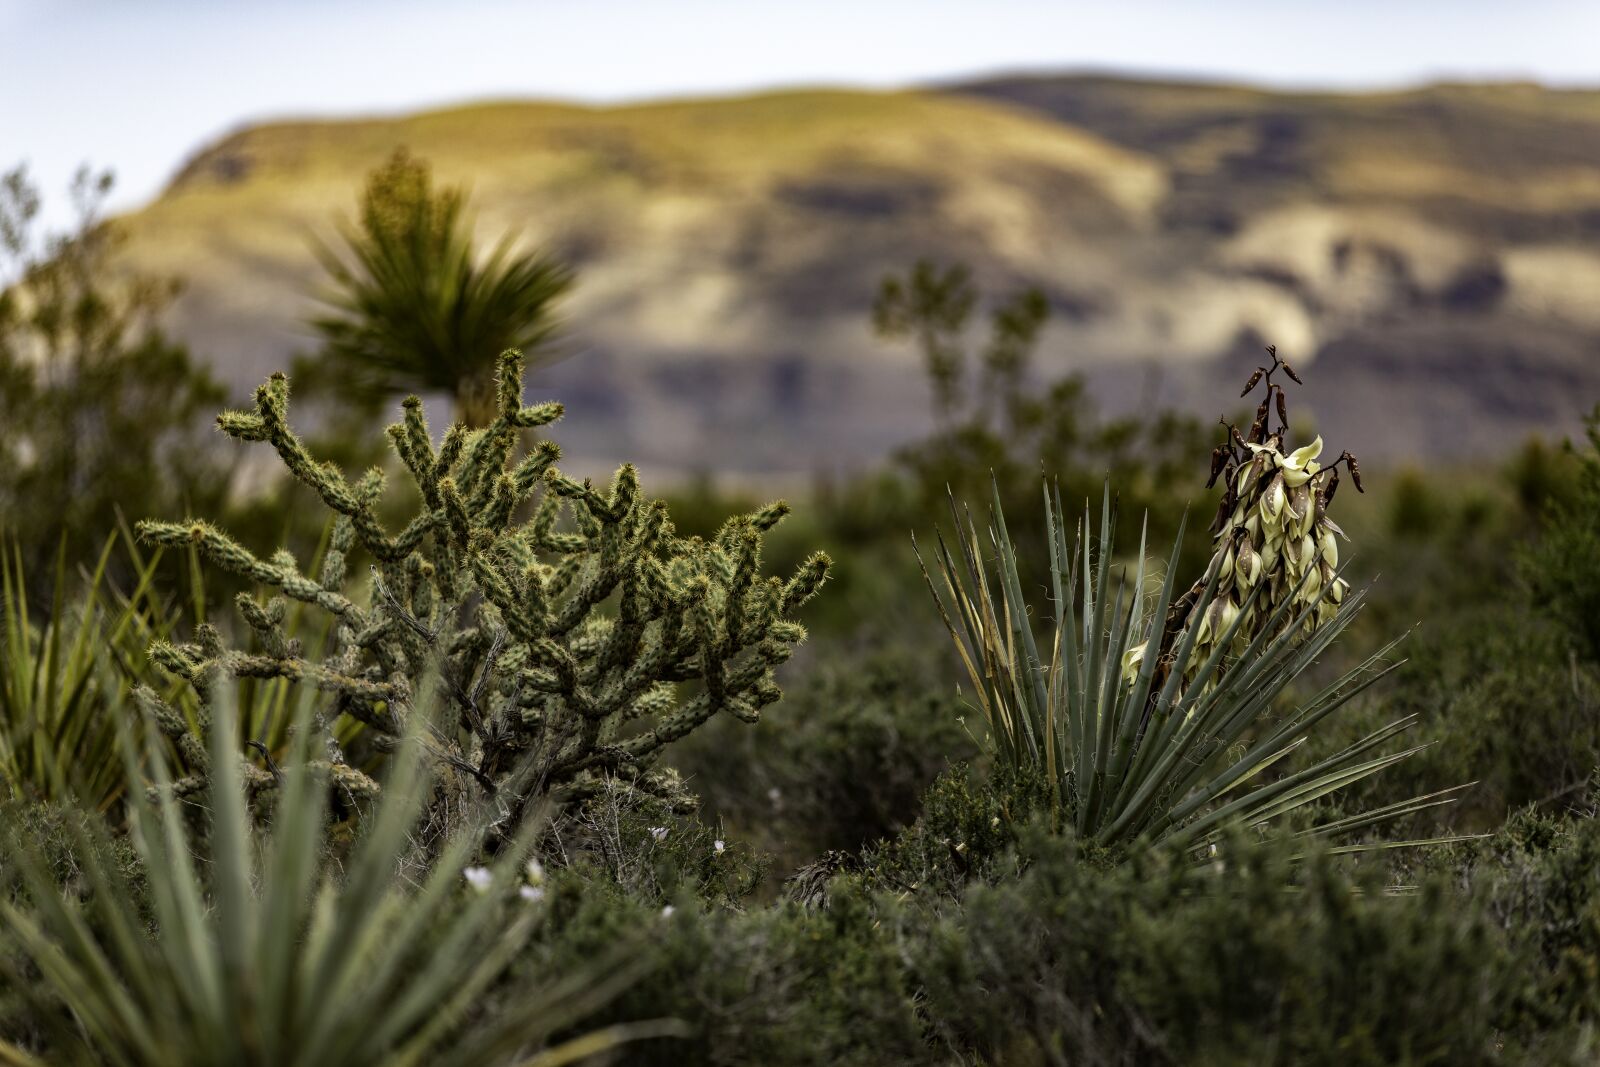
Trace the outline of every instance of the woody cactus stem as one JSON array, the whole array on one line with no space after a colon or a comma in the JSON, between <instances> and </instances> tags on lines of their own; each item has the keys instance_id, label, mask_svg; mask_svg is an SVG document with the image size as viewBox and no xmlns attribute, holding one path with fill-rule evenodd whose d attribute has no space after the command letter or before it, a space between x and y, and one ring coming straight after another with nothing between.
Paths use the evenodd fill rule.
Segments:
<instances>
[{"instance_id":1,"label":"woody cactus stem","mask_svg":"<svg viewBox=\"0 0 1600 1067\"><path fill-rule=\"evenodd\" d=\"M217 425L232 438L270 443L292 475L312 488L336 516L327 557L313 578L284 550L264 561L203 520L139 523L140 537L153 544L195 546L206 560L277 592L263 603L244 593L237 604L262 651L226 650L214 628L203 627L191 645L155 644L152 659L192 685L205 705L216 682L236 677L283 678L323 694L325 721L346 714L381 737L400 738L423 679L437 676L443 713L427 736L439 762L516 806L551 792L580 796L612 777L683 806L692 802L674 775L651 769L664 747L721 713L752 723L780 694L773 673L806 634L793 615L823 584L831 563L814 553L789 580L759 577L761 536L788 513L782 501L728 521L712 539L676 537L663 502L642 497L635 468L624 465L604 493L555 469L559 449L543 439L517 458L522 431L549 424L563 414L559 404L522 405L522 357L513 350L499 359L496 418L480 431L454 424L436 450L418 399L406 399L402 421L387 428L392 447L421 492L421 510L398 534L389 533L375 515L385 476L375 468L354 483L312 457L287 423L289 380L279 373L257 390L255 410L223 413ZM283 628L290 598L334 616L334 641L326 659L309 661ZM348 558L358 546L374 559L368 597L349 591ZM354 775L328 733L328 758L347 778ZM158 720L181 732L183 716L165 713Z\"/></svg>"}]
</instances>

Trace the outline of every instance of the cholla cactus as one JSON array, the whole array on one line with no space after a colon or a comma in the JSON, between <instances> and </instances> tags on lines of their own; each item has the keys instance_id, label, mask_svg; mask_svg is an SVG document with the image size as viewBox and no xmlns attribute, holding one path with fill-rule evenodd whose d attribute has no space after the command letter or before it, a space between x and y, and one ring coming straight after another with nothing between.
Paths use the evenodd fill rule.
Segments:
<instances>
[{"instance_id":1,"label":"cholla cactus","mask_svg":"<svg viewBox=\"0 0 1600 1067\"><path fill-rule=\"evenodd\" d=\"M663 748L721 712L750 723L780 695L773 673L805 635L792 616L821 586L831 565L823 554L812 555L789 580L758 577L761 536L788 512L783 502L730 520L712 540L677 538L662 502L643 499L634 467L621 467L607 493L558 473L556 445L542 440L513 462L523 431L551 423L563 413L556 403L522 406L522 357L510 351L500 358L497 418L481 431L454 424L435 451L419 400L406 399L403 420L387 429L393 448L420 490L422 509L398 534L387 533L374 514L385 479L375 468L354 484L311 456L287 424L288 379L278 374L257 390L255 410L223 413L217 423L230 437L270 443L294 476L311 487L337 516L320 574L307 576L287 551L263 561L205 521L140 523L140 536L156 544L195 547L209 562L279 591L263 605L246 593L237 600L241 616L260 639L260 653L226 649L214 628L202 628L194 644L153 646L154 661L191 683L205 704L215 683L231 677L285 678L325 694L324 718L349 715L383 738L401 737L419 685L436 674L443 714L428 736L437 759L516 808L552 791L582 795L612 777L682 805L690 802L676 776L649 769ZM332 648L321 661L310 661L284 631L287 598L315 606L336 619ZM374 559L367 605L346 587L348 555L358 546ZM328 760L346 781L361 784L328 732ZM183 716L157 713L172 732L184 731Z\"/></svg>"},{"instance_id":2,"label":"cholla cactus","mask_svg":"<svg viewBox=\"0 0 1600 1067\"><path fill-rule=\"evenodd\" d=\"M1214 450L1209 488L1221 477L1225 489L1214 523L1216 593L1195 624L1197 662L1204 662L1242 614L1229 654L1241 654L1269 619L1278 618L1281 626L1298 625L1307 637L1335 617L1349 585L1338 573L1337 537L1344 533L1326 513L1339 484L1338 466L1345 465L1358 490L1362 491L1358 461L1347 451L1326 467L1318 462L1324 448L1321 437L1298 449L1284 452L1289 427L1284 387L1271 379L1279 371L1303 385L1295 371L1268 346L1273 365L1255 369L1240 396L1247 396L1262 383L1266 391L1246 435L1227 423L1228 440ZM1315 609L1302 616L1295 610L1280 613L1276 609L1289 603ZM1199 595L1201 582L1178 608L1186 613ZM1279 426L1270 427L1275 413Z\"/></svg>"}]
</instances>

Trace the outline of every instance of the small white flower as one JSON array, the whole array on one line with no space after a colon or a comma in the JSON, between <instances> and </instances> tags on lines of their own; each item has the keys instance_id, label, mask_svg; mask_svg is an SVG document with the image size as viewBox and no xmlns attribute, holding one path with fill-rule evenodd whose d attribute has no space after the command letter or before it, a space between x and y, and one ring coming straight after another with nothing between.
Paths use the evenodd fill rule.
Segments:
<instances>
[{"instance_id":1,"label":"small white flower","mask_svg":"<svg viewBox=\"0 0 1600 1067\"><path fill-rule=\"evenodd\" d=\"M485 892L490 888L492 881L492 873L488 868L479 866L464 868L463 874L466 881L473 889L479 892Z\"/></svg>"},{"instance_id":2,"label":"small white flower","mask_svg":"<svg viewBox=\"0 0 1600 1067\"><path fill-rule=\"evenodd\" d=\"M781 791L777 786L770 788L767 794L770 802L774 805L778 805L781 801L782 796Z\"/></svg>"},{"instance_id":3,"label":"small white flower","mask_svg":"<svg viewBox=\"0 0 1600 1067\"><path fill-rule=\"evenodd\" d=\"M519 888L519 896L523 899L530 902L537 902L543 899L545 895L545 891L542 887L534 885L524 885Z\"/></svg>"},{"instance_id":4,"label":"small white flower","mask_svg":"<svg viewBox=\"0 0 1600 1067\"><path fill-rule=\"evenodd\" d=\"M673 914L675 910L673 906L669 904L663 907L660 915L664 918L670 918Z\"/></svg>"},{"instance_id":5,"label":"small white flower","mask_svg":"<svg viewBox=\"0 0 1600 1067\"><path fill-rule=\"evenodd\" d=\"M532 886L537 886L543 883L545 876L544 868L537 858L530 858L525 865L525 871L528 883Z\"/></svg>"},{"instance_id":6,"label":"small white flower","mask_svg":"<svg viewBox=\"0 0 1600 1067\"><path fill-rule=\"evenodd\" d=\"M668 835L669 829L663 825L649 828L649 832L653 839L658 843L664 841Z\"/></svg>"},{"instance_id":7,"label":"small white flower","mask_svg":"<svg viewBox=\"0 0 1600 1067\"><path fill-rule=\"evenodd\" d=\"M725 852L726 846L725 841L719 839L714 841L714 853L719 856Z\"/></svg>"}]
</instances>

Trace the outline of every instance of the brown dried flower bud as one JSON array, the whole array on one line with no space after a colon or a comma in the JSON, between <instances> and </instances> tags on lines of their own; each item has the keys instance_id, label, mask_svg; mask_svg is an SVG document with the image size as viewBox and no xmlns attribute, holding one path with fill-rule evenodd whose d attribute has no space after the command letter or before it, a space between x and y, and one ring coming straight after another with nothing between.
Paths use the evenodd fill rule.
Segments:
<instances>
[{"instance_id":1,"label":"brown dried flower bud","mask_svg":"<svg viewBox=\"0 0 1600 1067\"><path fill-rule=\"evenodd\" d=\"M1225 466L1228 456L1226 450L1219 446L1213 449L1210 475L1206 484L1206 488L1211 488L1215 483L1217 478Z\"/></svg>"},{"instance_id":2,"label":"brown dried flower bud","mask_svg":"<svg viewBox=\"0 0 1600 1067\"><path fill-rule=\"evenodd\" d=\"M1298 384L1304 385L1302 380L1287 361L1280 360L1279 362L1283 370L1287 373L1290 378Z\"/></svg>"},{"instance_id":3,"label":"brown dried flower bud","mask_svg":"<svg viewBox=\"0 0 1600 1067\"><path fill-rule=\"evenodd\" d=\"M1223 530L1231 516L1236 501L1230 499L1232 493L1225 493L1223 497L1219 502L1219 506L1210 528L1211 532L1215 534Z\"/></svg>"},{"instance_id":4,"label":"brown dried flower bud","mask_svg":"<svg viewBox=\"0 0 1600 1067\"><path fill-rule=\"evenodd\" d=\"M1249 394L1256 386L1260 381L1264 373L1264 368L1258 367L1248 380L1246 385L1240 394L1241 398Z\"/></svg>"},{"instance_id":5,"label":"brown dried flower bud","mask_svg":"<svg viewBox=\"0 0 1600 1067\"><path fill-rule=\"evenodd\" d=\"M1352 480L1356 488L1359 493L1364 493L1359 465L1355 456L1346 450L1342 455L1346 461Z\"/></svg>"}]
</instances>

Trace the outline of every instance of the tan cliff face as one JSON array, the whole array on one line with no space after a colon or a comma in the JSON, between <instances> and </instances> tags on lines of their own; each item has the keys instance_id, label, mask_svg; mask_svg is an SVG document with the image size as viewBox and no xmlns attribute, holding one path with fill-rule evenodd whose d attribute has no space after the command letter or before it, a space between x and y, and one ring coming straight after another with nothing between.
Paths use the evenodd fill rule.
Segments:
<instances>
[{"instance_id":1,"label":"tan cliff face","mask_svg":"<svg viewBox=\"0 0 1600 1067\"><path fill-rule=\"evenodd\" d=\"M397 119L269 124L243 130L200 152L158 200L129 220L135 261L189 280L170 325L240 393L314 343L302 324L319 277L310 244L350 208L363 175L401 144L433 162L441 179L469 184L483 237L514 228L571 259L581 280L567 308L569 358L537 375L531 388L569 403L564 444L598 462L645 454L660 473L718 470L804 474L868 464L926 428L927 403L914 353L873 339L867 314L878 277L921 256L970 263L988 292L1040 284L1056 311L1038 360L1048 373L1081 368L1111 408L1142 392L1213 417L1229 400L1214 384L1217 363L1249 364L1255 344L1272 340L1301 365L1322 361L1314 412L1320 425L1377 457L1497 453L1531 432L1568 432L1600 391L1600 94L1512 86L1440 87L1408 93L1332 96L1082 78L1039 78L903 93L816 91L599 109L536 103L489 104Z\"/></svg>"}]
</instances>

